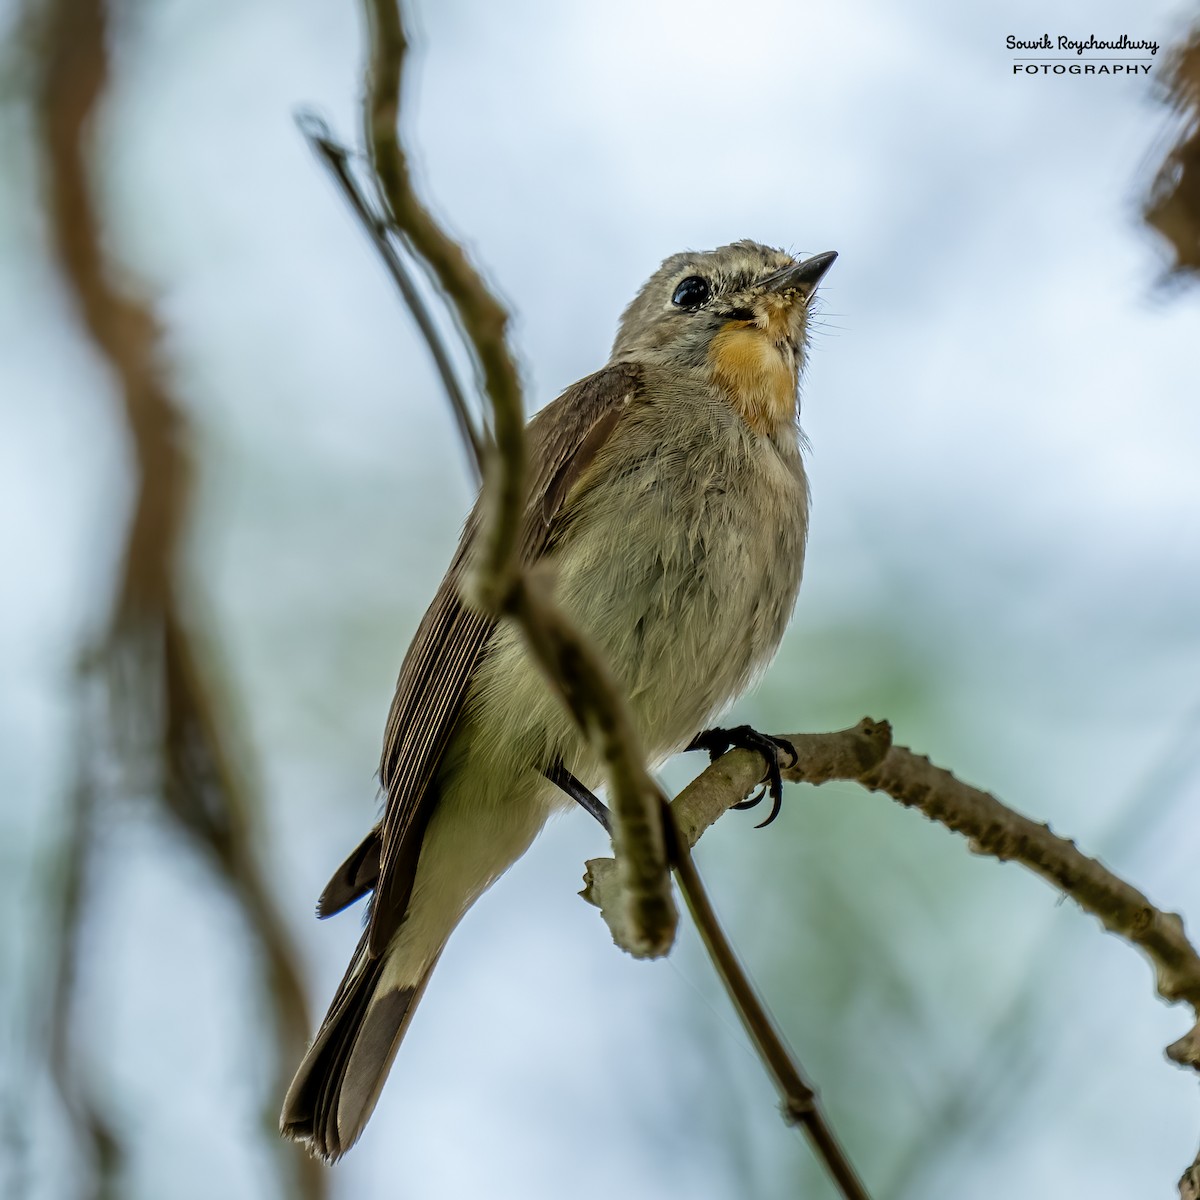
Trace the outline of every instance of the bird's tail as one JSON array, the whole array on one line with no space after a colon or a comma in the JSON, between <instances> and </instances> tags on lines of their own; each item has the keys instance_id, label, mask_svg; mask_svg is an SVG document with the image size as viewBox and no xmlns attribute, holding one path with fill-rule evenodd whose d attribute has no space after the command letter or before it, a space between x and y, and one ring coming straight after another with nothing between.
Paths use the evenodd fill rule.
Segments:
<instances>
[{"instance_id":1,"label":"bird's tail","mask_svg":"<svg viewBox=\"0 0 1200 1200\"><path fill-rule=\"evenodd\" d=\"M401 987L386 986L383 977L388 954L371 957L365 932L327 1013L288 1090L279 1122L282 1135L307 1144L311 1152L332 1163L356 1142L374 1108L398 1048L438 957L428 962L415 984Z\"/></svg>"}]
</instances>

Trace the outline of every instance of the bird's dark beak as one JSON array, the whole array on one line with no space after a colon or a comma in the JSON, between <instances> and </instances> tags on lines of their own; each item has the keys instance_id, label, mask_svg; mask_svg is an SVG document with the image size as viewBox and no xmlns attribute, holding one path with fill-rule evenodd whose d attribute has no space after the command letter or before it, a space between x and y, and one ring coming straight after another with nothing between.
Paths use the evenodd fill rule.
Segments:
<instances>
[{"instance_id":1,"label":"bird's dark beak","mask_svg":"<svg viewBox=\"0 0 1200 1200\"><path fill-rule=\"evenodd\" d=\"M838 257L837 252L830 251L821 253L777 272L762 282L762 287L781 295L793 291L801 291L808 297L815 291L822 278Z\"/></svg>"}]
</instances>

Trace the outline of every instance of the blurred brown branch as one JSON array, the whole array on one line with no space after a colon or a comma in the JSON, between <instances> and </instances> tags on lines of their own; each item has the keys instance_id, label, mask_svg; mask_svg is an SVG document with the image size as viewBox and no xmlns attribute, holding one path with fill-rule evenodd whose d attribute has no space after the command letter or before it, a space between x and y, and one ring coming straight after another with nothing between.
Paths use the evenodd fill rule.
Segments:
<instances>
[{"instance_id":1,"label":"blurred brown branch","mask_svg":"<svg viewBox=\"0 0 1200 1200\"><path fill-rule=\"evenodd\" d=\"M255 854L258 799L241 765L247 757L232 735L238 724L227 697L219 695L200 602L186 578L183 550L192 493L193 461L183 413L166 385L159 358L159 328L148 306L116 285L103 249L102 223L92 196L91 129L108 82L108 12L104 0L52 0L45 11L44 62L38 110L44 176L54 247L89 334L114 371L136 464L137 490L107 628L80 668L76 787L63 854L61 916L51 1035L51 1062L65 1104L91 1146L98 1194L116 1194L121 1159L120 1136L102 1102L90 1094L68 1049L72 1016L74 967L86 904L95 827L103 820L99 767L115 753L128 782L146 783L178 830L203 851L236 899L261 956L280 1076L307 1041L309 1023L298 961ZM325 1195L324 1176L316 1162L272 1140L283 1172L298 1181L284 1190L315 1200ZM273 1114L264 1109L264 1134L274 1126Z\"/></svg>"},{"instance_id":2,"label":"blurred brown branch","mask_svg":"<svg viewBox=\"0 0 1200 1200\"><path fill-rule=\"evenodd\" d=\"M1200 1154L1180 1179L1179 1186L1180 1200L1200 1200Z\"/></svg>"},{"instance_id":3,"label":"blurred brown branch","mask_svg":"<svg viewBox=\"0 0 1200 1200\"><path fill-rule=\"evenodd\" d=\"M1200 27L1196 27L1186 40L1169 51L1162 75L1166 103L1180 118L1182 128L1174 145L1159 168L1144 206L1144 217L1147 223L1166 239L1172 250L1174 261L1170 269L1173 274L1194 277L1200 272Z\"/></svg>"},{"instance_id":4,"label":"blurred brown branch","mask_svg":"<svg viewBox=\"0 0 1200 1200\"><path fill-rule=\"evenodd\" d=\"M1181 128L1175 143L1156 172L1143 208L1144 219L1170 246L1174 258L1168 274L1194 280L1200 275L1200 24L1182 41L1168 51L1162 75L1165 102L1177 115ZM1200 1058L1200 1025L1168 1051L1175 1060L1195 1066ZM1178 1184L1182 1200L1200 1200L1200 1152Z\"/></svg>"}]
</instances>

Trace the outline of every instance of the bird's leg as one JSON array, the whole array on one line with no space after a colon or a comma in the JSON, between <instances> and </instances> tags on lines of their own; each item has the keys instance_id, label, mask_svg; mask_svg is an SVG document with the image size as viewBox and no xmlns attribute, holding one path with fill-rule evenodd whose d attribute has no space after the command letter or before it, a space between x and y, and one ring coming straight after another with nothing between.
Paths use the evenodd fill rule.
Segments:
<instances>
[{"instance_id":1,"label":"bird's leg","mask_svg":"<svg viewBox=\"0 0 1200 1200\"><path fill-rule=\"evenodd\" d=\"M560 759L556 758L553 763L542 771L545 777L576 802L611 834L612 830L611 819L607 806L569 771L565 767Z\"/></svg>"},{"instance_id":2,"label":"bird's leg","mask_svg":"<svg viewBox=\"0 0 1200 1200\"><path fill-rule=\"evenodd\" d=\"M772 805L769 815L756 828L767 826L778 816L782 803L782 784L780 752L785 750L791 760L788 766L794 766L799 759L794 747L788 740L760 733L747 724L730 728L714 728L698 733L684 751L706 750L713 762L731 748L749 749L761 753L768 765L762 788L752 797L731 807L739 810L752 808L761 802L766 794L771 795Z\"/></svg>"}]
</instances>

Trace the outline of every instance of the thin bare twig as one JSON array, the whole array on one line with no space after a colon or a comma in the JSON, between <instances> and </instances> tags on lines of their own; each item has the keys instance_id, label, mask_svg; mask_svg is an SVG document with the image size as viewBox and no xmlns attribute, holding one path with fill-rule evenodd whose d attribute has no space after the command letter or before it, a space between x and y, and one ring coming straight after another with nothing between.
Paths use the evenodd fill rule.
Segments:
<instances>
[{"instance_id":1,"label":"thin bare twig","mask_svg":"<svg viewBox=\"0 0 1200 1200\"><path fill-rule=\"evenodd\" d=\"M784 1120L802 1127L845 1200L869 1200L869 1194L825 1118L815 1092L748 977L717 918L691 855L689 841L677 824L672 806L664 803L665 823L669 830L671 858L686 902L710 957L758 1055L781 1093Z\"/></svg>"},{"instance_id":2,"label":"thin bare twig","mask_svg":"<svg viewBox=\"0 0 1200 1200\"><path fill-rule=\"evenodd\" d=\"M1035 872L1100 920L1104 927L1142 950L1154 966L1157 992L1169 1002L1187 1001L1200 1019L1200 957L1186 935L1180 915L1156 909L1142 893L1043 825L1014 812L990 794L957 780L950 772L932 765L927 758L894 746L878 765L858 777L868 789L880 791L968 838L972 852L1004 860L1015 860ZM1167 1051L1175 1061L1200 1070L1200 1044L1182 1039Z\"/></svg>"},{"instance_id":3,"label":"thin bare twig","mask_svg":"<svg viewBox=\"0 0 1200 1200\"><path fill-rule=\"evenodd\" d=\"M484 441L475 426L465 394L461 387L447 348L430 311L402 257L398 254L390 239L387 224L374 212L358 186L350 168L350 155L346 148L333 139L327 124L314 114L305 112L297 115L297 124L319 159L326 165L379 254L415 321L433 360L456 421L461 439L467 450L469 468L476 486L481 484L484 458Z\"/></svg>"}]
</instances>

